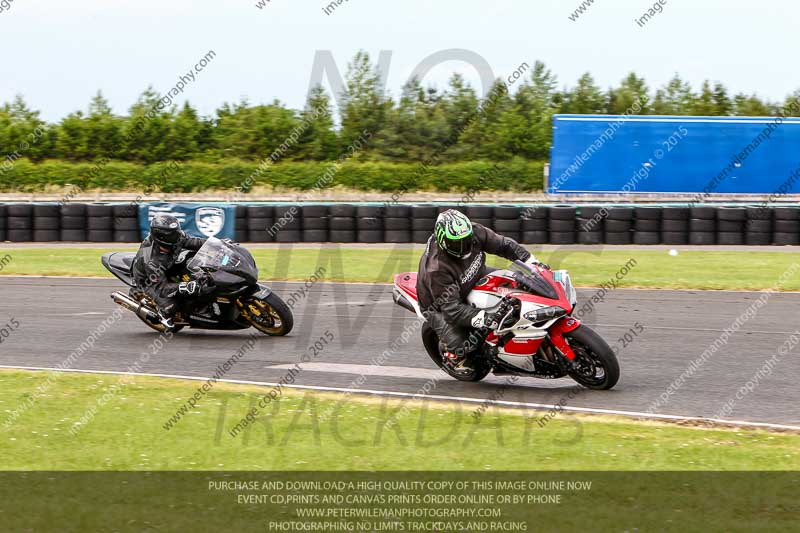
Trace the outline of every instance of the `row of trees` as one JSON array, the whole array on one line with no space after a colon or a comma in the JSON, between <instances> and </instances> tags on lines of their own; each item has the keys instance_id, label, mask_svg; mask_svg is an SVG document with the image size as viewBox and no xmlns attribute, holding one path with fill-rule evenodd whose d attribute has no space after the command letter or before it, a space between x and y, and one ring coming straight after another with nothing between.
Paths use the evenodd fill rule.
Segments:
<instances>
[{"instance_id":1,"label":"row of trees","mask_svg":"<svg viewBox=\"0 0 800 533\"><path fill-rule=\"evenodd\" d=\"M225 104L210 117L203 117L189 104L160 110L160 95L152 89L146 90L125 116L116 116L100 92L93 98L87 111L74 112L56 124L45 124L20 96L0 109L0 150L35 160L95 161L102 158L149 163L171 160L215 161L232 158L258 161L270 155L291 137L289 149L282 151L281 160L316 161L333 160L366 129L372 133L369 145L355 156L360 160L402 162L425 161L436 155L440 163L479 160L503 161L516 157L533 160L547 159L551 145L551 116L556 113L623 114L638 100L644 102L639 114L764 116L777 114L783 103L765 101L754 95L738 94L731 96L723 84L705 81L697 91L677 75L661 88L651 91L644 79L631 72L618 86L603 91L588 73L581 76L574 87L560 88L557 78L542 62L536 62L509 90L498 80L490 108L476 114L481 102L476 92L460 75L453 75L447 88L442 91L413 80L405 85L396 100L380 92L379 74L366 53L358 53L348 67L338 121L334 121L331 98L320 86L311 92L304 110L291 110L278 101L265 105L252 105L245 100L235 104ZM47 131L32 144L26 141L38 127Z\"/></svg>"}]
</instances>

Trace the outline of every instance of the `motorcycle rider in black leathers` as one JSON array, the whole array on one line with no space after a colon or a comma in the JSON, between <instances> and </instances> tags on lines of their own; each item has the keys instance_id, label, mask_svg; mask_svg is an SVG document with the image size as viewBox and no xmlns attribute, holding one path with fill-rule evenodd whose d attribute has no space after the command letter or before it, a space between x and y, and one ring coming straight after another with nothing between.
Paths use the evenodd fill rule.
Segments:
<instances>
[{"instance_id":1,"label":"motorcycle rider in black leathers","mask_svg":"<svg viewBox=\"0 0 800 533\"><path fill-rule=\"evenodd\" d=\"M479 328L497 329L501 318L508 312L510 303L506 303L493 313L478 309L466 303L466 297L478 281L494 269L486 266L486 252L511 260L519 260L540 265L532 254L512 239L502 236L479 224L473 224L462 212L452 209L440 214L436 221L434 232L420 261L416 287L420 308L437 334L445 350L445 355L458 367L469 370L468 355L477 348L482 340L471 334Z\"/></svg>"},{"instance_id":2,"label":"motorcycle rider in black leathers","mask_svg":"<svg viewBox=\"0 0 800 533\"><path fill-rule=\"evenodd\" d=\"M161 321L166 328L173 328L172 318L183 303L206 293L211 285L210 277L206 272L192 273L190 281L174 282L170 280L186 273L185 265L190 251L197 251L204 245L205 239L187 236L181 229L179 221L174 215L160 214L151 219L150 233L141 245L133 261L132 270L135 287L130 291L133 297L137 291L143 292L156 303Z\"/></svg>"}]
</instances>

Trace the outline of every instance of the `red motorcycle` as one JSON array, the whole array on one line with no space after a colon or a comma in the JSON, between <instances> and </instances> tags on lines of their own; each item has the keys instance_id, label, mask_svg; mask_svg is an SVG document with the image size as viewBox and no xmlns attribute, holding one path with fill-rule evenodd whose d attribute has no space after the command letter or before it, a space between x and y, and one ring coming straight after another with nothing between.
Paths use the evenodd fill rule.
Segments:
<instances>
[{"instance_id":1,"label":"red motorcycle","mask_svg":"<svg viewBox=\"0 0 800 533\"><path fill-rule=\"evenodd\" d=\"M435 332L426 322L422 329L422 340L427 353L436 364L452 377L462 381L479 381L491 372L497 375L514 375L553 379L568 376L587 388L599 390L612 389L619 379L619 364L611 347L596 333L571 315L577 303L577 295L566 270L550 270L546 267L514 261L515 269L495 271L480 280L467 297L468 303L487 312L504 311L499 328L493 331L484 328L475 331L481 341L480 348L471 355L471 368L456 367L450 358L443 355L444 348ZM417 273L402 273L395 276L393 298L396 303L425 320L430 311L420 309L416 291Z\"/></svg>"}]
</instances>

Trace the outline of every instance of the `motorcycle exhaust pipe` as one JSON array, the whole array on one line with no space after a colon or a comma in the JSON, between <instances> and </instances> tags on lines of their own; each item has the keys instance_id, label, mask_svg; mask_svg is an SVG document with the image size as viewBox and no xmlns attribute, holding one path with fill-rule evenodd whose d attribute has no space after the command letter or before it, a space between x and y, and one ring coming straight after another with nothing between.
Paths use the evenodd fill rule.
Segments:
<instances>
[{"instance_id":1,"label":"motorcycle exhaust pipe","mask_svg":"<svg viewBox=\"0 0 800 533\"><path fill-rule=\"evenodd\" d=\"M157 312L121 292L117 291L112 293L110 296L114 301L117 304L133 312L141 318L150 322L158 322L159 318Z\"/></svg>"},{"instance_id":2,"label":"motorcycle exhaust pipe","mask_svg":"<svg viewBox=\"0 0 800 533\"><path fill-rule=\"evenodd\" d=\"M393 299L396 304L409 311L416 314L416 312L414 308L402 294L395 288L393 291Z\"/></svg>"}]
</instances>

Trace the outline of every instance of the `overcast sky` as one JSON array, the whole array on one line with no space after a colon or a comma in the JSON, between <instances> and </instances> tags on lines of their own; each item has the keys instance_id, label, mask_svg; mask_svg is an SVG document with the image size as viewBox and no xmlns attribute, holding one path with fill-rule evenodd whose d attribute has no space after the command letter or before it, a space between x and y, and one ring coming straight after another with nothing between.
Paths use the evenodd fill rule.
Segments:
<instances>
[{"instance_id":1,"label":"overcast sky","mask_svg":"<svg viewBox=\"0 0 800 533\"><path fill-rule=\"evenodd\" d=\"M148 84L165 92L210 49L218 55L183 93L204 114L211 114L221 103L247 97L252 103L267 103L276 98L295 108L303 106L317 50L330 50L343 73L356 50L364 49L376 60L381 50L393 51L387 88L394 96L420 61L438 51L455 48L470 50L486 60L496 76L505 76L523 62L544 61L557 75L562 85L573 85L580 74L589 70L603 88L616 83L631 69L646 78L651 87L664 83L677 71L697 87L704 78L722 81L734 92L753 92L775 101L800 87L800 75L796 60L800 36L796 26L800 16L800 3L784 0L667 0L662 12L641 28L635 21L654 3L647 0L598 0L575 22L568 19L581 0L346 0L328 16L322 10L331 0L271 0L263 10L254 6L258 0L14 0L0 15L1 80L0 100L9 101L18 92L50 122L78 109L85 109L91 96L101 88L117 113L124 113ZM442 87L455 69L478 83L474 68L451 60L434 68L424 80Z\"/></svg>"}]
</instances>

